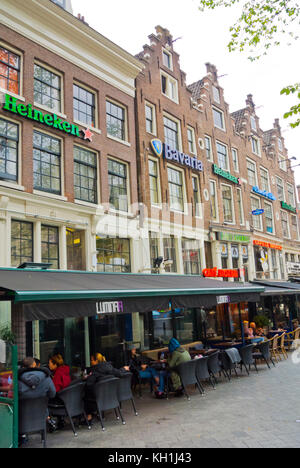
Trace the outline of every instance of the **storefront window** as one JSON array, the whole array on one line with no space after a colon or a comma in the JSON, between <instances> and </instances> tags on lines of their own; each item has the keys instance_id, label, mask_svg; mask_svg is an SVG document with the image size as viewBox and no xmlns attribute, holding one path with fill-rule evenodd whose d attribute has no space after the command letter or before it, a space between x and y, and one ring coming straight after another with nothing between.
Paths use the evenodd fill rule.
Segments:
<instances>
[{"instance_id":1,"label":"storefront window","mask_svg":"<svg viewBox=\"0 0 300 468\"><path fill-rule=\"evenodd\" d=\"M186 240L182 239L182 249L184 269L184 274L191 275L201 275L201 258L199 242L191 240Z\"/></svg>"},{"instance_id":2,"label":"storefront window","mask_svg":"<svg viewBox=\"0 0 300 468\"><path fill-rule=\"evenodd\" d=\"M183 344L194 342L197 338L195 335L195 332L197 328L197 323L195 323L195 312L192 310L180 310L175 312L175 324L176 336L179 342Z\"/></svg>"},{"instance_id":3,"label":"storefront window","mask_svg":"<svg viewBox=\"0 0 300 468\"><path fill-rule=\"evenodd\" d=\"M262 247L255 246L254 249L254 254L256 270L256 275L257 279L268 278L270 277L269 265L268 250Z\"/></svg>"},{"instance_id":4,"label":"storefront window","mask_svg":"<svg viewBox=\"0 0 300 468\"><path fill-rule=\"evenodd\" d=\"M85 241L85 231L78 231L67 227L66 233L67 237L67 269L69 270L82 271L86 270L86 264Z\"/></svg>"},{"instance_id":5,"label":"storefront window","mask_svg":"<svg viewBox=\"0 0 300 468\"><path fill-rule=\"evenodd\" d=\"M155 268L154 267L154 263L156 259L160 256L159 253L160 249L159 248L159 240L158 235L157 233L149 232L149 238L150 256L151 268ZM155 269L153 269L152 272L153 273L157 273L159 272Z\"/></svg>"},{"instance_id":6,"label":"storefront window","mask_svg":"<svg viewBox=\"0 0 300 468\"><path fill-rule=\"evenodd\" d=\"M175 239L172 235L170 238L165 238L163 239L164 251L164 258L165 260L173 262L174 263L165 266L165 268L166 272L173 273L177 272L176 250L176 243Z\"/></svg>"},{"instance_id":7,"label":"storefront window","mask_svg":"<svg viewBox=\"0 0 300 468\"><path fill-rule=\"evenodd\" d=\"M112 208L116 210L121 211L127 212L129 200L128 199L128 189L127 168L126 164L120 163L114 160L108 160L108 171L109 193L109 202Z\"/></svg>"},{"instance_id":8,"label":"storefront window","mask_svg":"<svg viewBox=\"0 0 300 468\"><path fill-rule=\"evenodd\" d=\"M130 249L130 239L106 238L101 238L97 237L96 243L97 249L97 257L98 271L101 272L127 273L131 272Z\"/></svg>"},{"instance_id":9,"label":"storefront window","mask_svg":"<svg viewBox=\"0 0 300 468\"><path fill-rule=\"evenodd\" d=\"M16 267L20 265L25 262L33 262L33 225L32 223L17 221L12 221L11 226L11 266Z\"/></svg>"},{"instance_id":10,"label":"storefront window","mask_svg":"<svg viewBox=\"0 0 300 468\"><path fill-rule=\"evenodd\" d=\"M154 348L158 348L167 346L170 340L174 335L173 331L172 310L164 313L157 311L152 312L153 322L153 328Z\"/></svg>"},{"instance_id":11,"label":"storefront window","mask_svg":"<svg viewBox=\"0 0 300 468\"><path fill-rule=\"evenodd\" d=\"M41 226L42 250L42 262L51 264L50 268L55 269L59 269L59 231L57 227L47 226Z\"/></svg>"}]
</instances>

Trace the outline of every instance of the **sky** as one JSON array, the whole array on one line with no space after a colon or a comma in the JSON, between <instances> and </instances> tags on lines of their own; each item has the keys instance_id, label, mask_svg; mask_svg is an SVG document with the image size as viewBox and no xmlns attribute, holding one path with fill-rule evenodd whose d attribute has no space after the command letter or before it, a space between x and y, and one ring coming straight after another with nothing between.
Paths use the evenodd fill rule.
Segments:
<instances>
[{"instance_id":1,"label":"sky","mask_svg":"<svg viewBox=\"0 0 300 468\"><path fill-rule=\"evenodd\" d=\"M227 46L230 40L229 28L238 17L239 11L237 7L216 9L212 11L200 12L198 0L153 0L149 2L142 0L72 0L73 11L74 15L81 13L90 26L133 55L141 51L144 44L149 44L148 36L155 32L155 26L159 25L169 30L174 39L178 39L174 44L174 49L180 56L180 67L187 75L187 85L205 77L206 71L205 63L210 62L218 68L219 83L224 89L225 99L229 105L230 112L244 108L247 95L252 93L261 128L265 131L273 128L274 119L279 117L283 137L290 157L296 157L300 165L300 127L292 130L289 126L289 121L283 118L284 113L297 103L295 97L280 96L280 92L283 87L300 82L299 71L300 39L289 45L284 44L269 51L268 55L253 63L247 59L249 53L229 52ZM296 184L300 186L300 166L295 169ZM292 165L298 164L295 160Z\"/></svg>"}]
</instances>

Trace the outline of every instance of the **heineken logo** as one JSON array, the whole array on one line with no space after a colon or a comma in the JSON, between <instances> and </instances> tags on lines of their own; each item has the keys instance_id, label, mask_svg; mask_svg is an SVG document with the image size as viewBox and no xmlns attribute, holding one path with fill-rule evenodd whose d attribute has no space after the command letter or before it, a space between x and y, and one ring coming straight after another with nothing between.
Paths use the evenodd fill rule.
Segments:
<instances>
[{"instance_id":1,"label":"heineken logo","mask_svg":"<svg viewBox=\"0 0 300 468\"><path fill-rule=\"evenodd\" d=\"M78 126L65 121L54 113L51 114L47 113L47 114L33 108L31 104L26 105L24 104L18 104L18 99L7 94L5 96L5 102L3 106L3 110L19 115L28 119L45 125L82 139L92 141L93 134L89 129L83 130L79 130Z\"/></svg>"},{"instance_id":2,"label":"heineken logo","mask_svg":"<svg viewBox=\"0 0 300 468\"><path fill-rule=\"evenodd\" d=\"M220 168L215 164L213 164L213 173L222 177L238 185L241 185L241 179L236 177L232 175L227 171L224 170Z\"/></svg>"},{"instance_id":3,"label":"heineken logo","mask_svg":"<svg viewBox=\"0 0 300 468\"><path fill-rule=\"evenodd\" d=\"M281 206L282 208L287 210L291 212L296 214L297 213L297 209L294 207L282 201L281 204Z\"/></svg>"}]
</instances>

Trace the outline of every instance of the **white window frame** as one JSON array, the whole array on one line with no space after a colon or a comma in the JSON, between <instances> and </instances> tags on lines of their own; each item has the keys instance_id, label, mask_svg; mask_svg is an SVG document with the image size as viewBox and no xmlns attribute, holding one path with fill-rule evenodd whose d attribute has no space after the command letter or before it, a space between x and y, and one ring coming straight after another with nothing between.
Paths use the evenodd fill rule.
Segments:
<instances>
[{"instance_id":1,"label":"white window frame","mask_svg":"<svg viewBox=\"0 0 300 468\"><path fill-rule=\"evenodd\" d=\"M214 101L218 104L220 104L221 99L220 96L220 92L219 88L215 87L217 86L212 85L212 89L213 97Z\"/></svg>"},{"instance_id":2,"label":"white window frame","mask_svg":"<svg viewBox=\"0 0 300 468\"><path fill-rule=\"evenodd\" d=\"M271 235L275 235L275 228L274 215L273 206L272 204L265 201L264 202L265 208L266 206L270 207L272 215L272 233L268 232L267 229L267 223L266 226L266 233ZM266 219L266 214L265 216L265 221ZM265 211L266 213L266 210Z\"/></svg>"},{"instance_id":3,"label":"white window frame","mask_svg":"<svg viewBox=\"0 0 300 468\"><path fill-rule=\"evenodd\" d=\"M129 142L129 134L128 123L129 125L128 118L128 110L126 106L115 100L107 97L105 101L105 118L106 134L107 138L111 139L118 142L126 145L127 146L131 146ZM107 128L107 118L106 103L109 102L118 107L122 108L124 110L124 114L125 120L124 118L125 132L125 139L121 139L112 135L108 133Z\"/></svg>"},{"instance_id":4,"label":"white window frame","mask_svg":"<svg viewBox=\"0 0 300 468\"><path fill-rule=\"evenodd\" d=\"M190 126L187 126L187 133L188 147L189 145L188 132L190 131L192 135L193 148L194 150L192 151L191 152L189 148L189 152L197 156L197 154L195 132L194 128Z\"/></svg>"},{"instance_id":5,"label":"white window frame","mask_svg":"<svg viewBox=\"0 0 300 468\"><path fill-rule=\"evenodd\" d=\"M181 125L181 121L169 114L165 112L163 112L163 118L165 117L170 120L177 124L178 134L178 146L179 146L178 150L182 152L182 142ZM174 149L173 147L172 149ZM165 130L165 127L164 128Z\"/></svg>"},{"instance_id":6,"label":"white window frame","mask_svg":"<svg viewBox=\"0 0 300 468\"><path fill-rule=\"evenodd\" d=\"M147 125L145 125L146 129L146 132L151 134L155 136L157 135L157 130L156 113L156 106L147 101L145 101L145 124L146 122L146 107L148 107L152 109L153 125L153 132L148 132L147 129Z\"/></svg>"},{"instance_id":7,"label":"white window frame","mask_svg":"<svg viewBox=\"0 0 300 468\"><path fill-rule=\"evenodd\" d=\"M253 186L258 186L258 182L257 169L256 162L248 158L246 159L247 173L247 178L250 186L255 187ZM253 164L255 167L255 185L252 185L252 184L249 179L248 167L248 163Z\"/></svg>"},{"instance_id":8,"label":"white window frame","mask_svg":"<svg viewBox=\"0 0 300 468\"><path fill-rule=\"evenodd\" d=\"M257 126L255 116L251 115L250 118L251 129L256 132L257 130Z\"/></svg>"},{"instance_id":9,"label":"white window frame","mask_svg":"<svg viewBox=\"0 0 300 468\"><path fill-rule=\"evenodd\" d=\"M198 218L202 218L202 207L201 200L200 185L200 181L198 176L196 175L192 175L192 180L196 180L197 187L198 191L197 191L199 199L196 207L195 208L195 217ZM193 192L193 201L195 201L194 198L194 189ZM193 185L192 186L193 188Z\"/></svg>"},{"instance_id":10,"label":"white window frame","mask_svg":"<svg viewBox=\"0 0 300 468\"><path fill-rule=\"evenodd\" d=\"M292 207L296 207L297 203L296 205L295 191L293 185L287 182L287 188L288 198L288 202ZM291 193L292 191L293 196L293 200L291 201L290 197ZM290 189L291 191L288 190Z\"/></svg>"},{"instance_id":11,"label":"white window frame","mask_svg":"<svg viewBox=\"0 0 300 468\"><path fill-rule=\"evenodd\" d=\"M216 151L218 163L218 166L222 169L228 172L230 171L230 167L228 151L228 146L222 142L218 140L216 140ZM217 146L218 144L226 148L226 158L227 164L225 169L221 167L219 160L218 148Z\"/></svg>"},{"instance_id":12,"label":"white window frame","mask_svg":"<svg viewBox=\"0 0 300 468\"><path fill-rule=\"evenodd\" d=\"M210 180L209 183L209 187L210 203L211 201L211 184L215 185L214 186L215 196L215 206L216 218L212 218L213 221L217 223L219 222L219 213L218 200L217 183L215 180Z\"/></svg>"},{"instance_id":13,"label":"white window frame","mask_svg":"<svg viewBox=\"0 0 300 468\"><path fill-rule=\"evenodd\" d=\"M245 225L245 217L244 213L243 198L242 190L241 188L237 188L237 193L240 194L240 202L239 217L240 225ZM238 197L237 200L238 202Z\"/></svg>"},{"instance_id":14,"label":"white window frame","mask_svg":"<svg viewBox=\"0 0 300 468\"><path fill-rule=\"evenodd\" d=\"M262 174L263 170L267 175L267 179L268 183L267 188L264 187L262 183L261 183L261 187L259 187L263 190L267 190L265 191L270 192L270 184L269 171L265 168L261 166L260 167L260 174L261 182L262 182L263 179Z\"/></svg>"},{"instance_id":15,"label":"white window frame","mask_svg":"<svg viewBox=\"0 0 300 468\"><path fill-rule=\"evenodd\" d=\"M162 60L163 66L164 66L170 70L173 71L173 57L171 53L164 48L162 50ZM164 55L167 55L169 57L170 61L170 66L166 65L164 62Z\"/></svg>"},{"instance_id":16,"label":"white window frame","mask_svg":"<svg viewBox=\"0 0 300 468\"><path fill-rule=\"evenodd\" d=\"M95 127L88 125L85 123L80 121L74 120L74 123L76 123L84 127L84 128L88 128L97 133L101 133L101 131L99 128L98 109L98 96L96 92L84 84L81 83L75 80L74 79L73 85L74 85L87 91L91 94L93 94L95 98ZM73 111L74 113L74 109L73 107Z\"/></svg>"},{"instance_id":17,"label":"white window frame","mask_svg":"<svg viewBox=\"0 0 300 468\"><path fill-rule=\"evenodd\" d=\"M234 203L232 186L227 184L221 184L221 192L223 208L223 217L224 221L223 222L227 224L232 225L236 224L235 220L235 216ZM223 192L222 188L225 187L226 187L230 189L231 195L231 203L232 217L232 221L226 221L224 218L224 211L223 196Z\"/></svg>"},{"instance_id":18,"label":"white window frame","mask_svg":"<svg viewBox=\"0 0 300 468\"><path fill-rule=\"evenodd\" d=\"M262 232L263 231L263 227L262 218L259 214L259 216L252 215L252 222L254 230ZM261 199L252 195L251 195L250 199L251 213L256 209L261 209ZM258 205L254 207L252 203L253 199L254 200L258 201ZM256 226L256 221L259 220L259 227Z\"/></svg>"},{"instance_id":19,"label":"white window frame","mask_svg":"<svg viewBox=\"0 0 300 468\"><path fill-rule=\"evenodd\" d=\"M224 112L221 110L215 107L212 107L213 118L214 126L214 127L226 132L226 127L225 123ZM215 119L215 112L221 115L222 119L222 121L223 127L220 127L220 126L216 124Z\"/></svg>"},{"instance_id":20,"label":"white window frame","mask_svg":"<svg viewBox=\"0 0 300 468\"><path fill-rule=\"evenodd\" d=\"M292 238L291 237L290 225L289 220L289 216L287 212L282 210L280 210L280 217L282 233L283 238L288 239ZM285 218L286 217L288 233L288 236L285 236L283 232L282 222L283 218L283 214Z\"/></svg>"},{"instance_id":21,"label":"white window frame","mask_svg":"<svg viewBox=\"0 0 300 468\"><path fill-rule=\"evenodd\" d=\"M14 54L18 55L20 58L20 73L19 94L16 94L10 91L0 87L0 94L2 93L7 94L13 97L16 97L18 100L25 101L25 97L23 95L24 91L23 86L24 61L24 57L23 52L9 45L5 42L0 40L0 47L2 47L6 49Z\"/></svg>"},{"instance_id":22,"label":"white window frame","mask_svg":"<svg viewBox=\"0 0 300 468\"><path fill-rule=\"evenodd\" d=\"M287 163L286 159L287 159L286 157L280 154L278 156L278 161L279 167L282 171L287 172Z\"/></svg>"},{"instance_id":23,"label":"white window frame","mask_svg":"<svg viewBox=\"0 0 300 468\"><path fill-rule=\"evenodd\" d=\"M151 190L150 193L150 199L151 205L156 207L157 208L161 206L162 201L161 190L160 171L159 161L157 158L150 156L148 158L148 172L149 170L149 160L150 160L156 164L157 170L157 179L158 203L154 203L151 198ZM150 173L149 175L149 187L150 185Z\"/></svg>"},{"instance_id":24,"label":"white window frame","mask_svg":"<svg viewBox=\"0 0 300 468\"><path fill-rule=\"evenodd\" d=\"M164 71L160 70L161 76L161 90L163 95L172 101L178 104L179 104L178 82L177 80ZM166 93L163 92L162 85L162 77L166 77ZM176 96L174 98L172 95L171 87L172 83L175 87L175 92Z\"/></svg>"},{"instance_id":25,"label":"white window frame","mask_svg":"<svg viewBox=\"0 0 300 468\"><path fill-rule=\"evenodd\" d=\"M251 143L252 153L260 157L261 157L261 149L260 140L256 137L252 135L251 138ZM255 141L255 145L254 143Z\"/></svg>"},{"instance_id":26,"label":"white window frame","mask_svg":"<svg viewBox=\"0 0 300 468\"><path fill-rule=\"evenodd\" d=\"M232 155L233 167L235 172L239 172L239 165L238 150L236 148L232 148ZM234 157L234 152L236 156L236 160Z\"/></svg>"},{"instance_id":27,"label":"white window frame","mask_svg":"<svg viewBox=\"0 0 300 468\"><path fill-rule=\"evenodd\" d=\"M204 143L204 147L207 161L213 162L214 158L212 144L212 140L210 136L206 135L205 136ZM209 140L210 152L210 156L208 159L207 155L206 140L206 138L208 142Z\"/></svg>"},{"instance_id":28,"label":"white window frame","mask_svg":"<svg viewBox=\"0 0 300 468\"><path fill-rule=\"evenodd\" d=\"M187 196L186 189L185 172L183 169L179 168L176 166L169 164L167 164L167 174L169 198L169 202L170 210L171 211L176 213L187 214L187 209L186 211L187 205ZM183 201L183 210L179 210L171 206L171 200L169 186L169 180L168 169L171 169L182 174L182 181Z\"/></svg>"},{"instance_id":29,"label":"white window frame","mask_svg":"<svg viewBox=\"0 0 300 468\"><path fill-rule=\"evenodd\" d=\"M46 111L53 113L53 112L59 116L64 118L68 117L64 114L65 105L64 98L64 75L59 71L52 67L47 65L39 60L35 60L33 65L36 65L56 75L60 78L60 101L61 107L60 111L55 112L55 110L50 108L49 107L34 101L34 106ZM33 76L33 83L34 81L34 74Z\"/></svg>"},{"instance_id":30,"label":"white window frame","mask_svg":"<svg viewBox=\"0 0 300 468\"><path fill-rule=\"evenodd\" d=\"M296 232L296 238L298 241L299 237L299 232L298 219L296 215L291 215L291 223L292 231L295 232ZM296 222L297 223L293 224L292 220L296 220ZM292 227L296 226L296 229L295 229Z\"/></svg>"},{"instance_id":31,"label":"white window frame","mask_svg":"<svg viewBox=\"0 0 300 468\"><path fill-rule=\"evenodd\" d=\"M280 201L286 202L286 196L285 191L284 182L282 178L278 176L277 175L275 179L276 181L276 187L278 199ZM280 180L282 182L283 196L283 200L280 200L278 193L278 185L277 181Z\"/></svg>"}]
</instances>

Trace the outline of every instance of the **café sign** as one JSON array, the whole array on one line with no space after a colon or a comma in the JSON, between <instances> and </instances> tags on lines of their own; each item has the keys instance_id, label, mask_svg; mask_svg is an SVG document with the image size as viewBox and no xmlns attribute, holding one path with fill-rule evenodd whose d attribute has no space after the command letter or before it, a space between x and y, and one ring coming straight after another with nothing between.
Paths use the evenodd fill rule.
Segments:
<instances>
[{"instance_id":1,"label":"caf\u00e9 sign","mask_svg":"<svg viewBox=\"0 0 300 468\"><path fill-rule=\"evenodd\" d=\"M283 249L283 247L279 245L270 243L269 242L265 242L257 240L254 240L253 243L254 246L259 246L261 247L273 249L282 251Z\"/></svg>"},{"instance_id":2,"label":"caf\u00e9 sign","mask_svg":"<svg viewBox=\"0 0 300 468\"><path fill-rule=\"evenodd\" d=\"M240 277L239 272L239 270L229 269L222 269L214 268L212 269L204 269L203 272L203 276L209 278L238 278Z\"/></svg>"},{"instance_id":3,"label":"caf\u00e9 sign","mask_svg":"<svg viewBox=\"0 0 300 468\"><path fill-rule=\"evenodd\" d=\"M232 175L228 172L220 168L215 164L213 164L213 173L222 177L238 185L241 185L241 179L236 177Z\"/></svg>"},{"instance_id":4,"label":"caf\u00e9 sign","mask_svg":"<svg viewBox=\"0 0 300 468\"><path fill-rule=\"evenodd\" d=\"M243 235L230 233L224 232L218 232L217 235L218 240L221 241L235 242L250 243L250 236Z\"/></svg>"},{"instance_id":5,"label":"caf\u00e9 sign","mask_svg":"<svg viewBox=\"0 0 300 468\"><path fill-rule=\"evenodd\" d=\"M79 130L78 126L65 121L54 113L44 113L41 111L33 108L31 104L26 105L22 103L18 104L18 100L14 97L7 94L5 96L5 102L3 106L3 110L15 114L19 115L28 119L45 125L45 126L53 128L61 131L67 134L86 140L92 141L93 134L89 129L83 130Z\"/></svg>"},{"instance_id":6,"label":"caf\u00e9 sign","mask_svg":"<svg viewBox=\"0 0 300 468\"><path fill-rule=\"evenodd\" d=\"M124 311L123 302L121 301L115 301L113 302L97 302L96 305L96 309L97 315L109 314L116 313L123 313Z\"/></svg>"},{"instance_id":7,"label":"caf\u00e9 sign","mask_svg":"<svg viewBox=\"0 0 300 468\"><path fill-rule=\"evenodd\" d=\"M297 209L294 207L282 201L281 204L281 206L282 208L287 210L291 212L296 214L297 213Z\"/></svg>"}]
</instances>

